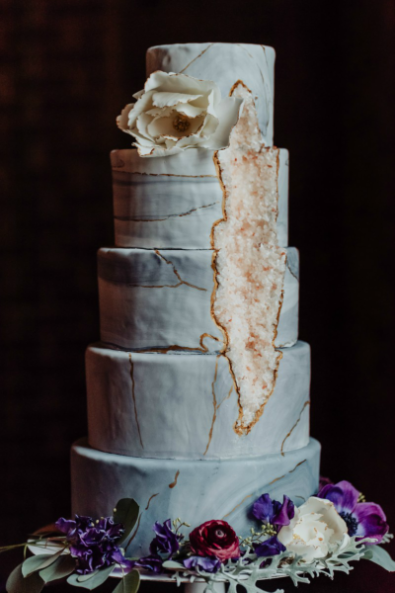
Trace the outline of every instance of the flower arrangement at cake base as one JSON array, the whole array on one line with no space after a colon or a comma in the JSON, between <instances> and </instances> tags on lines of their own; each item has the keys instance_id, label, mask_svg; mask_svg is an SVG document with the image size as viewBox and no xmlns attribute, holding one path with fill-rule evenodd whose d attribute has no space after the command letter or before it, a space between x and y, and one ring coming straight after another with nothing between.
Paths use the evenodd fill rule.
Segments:
<instances>
[{"instance_id":1,"label":"flower arrangement at cake base","mask_svg":"<svg viewBox=\"0 0 395 593\"><path fill-rule=\"evenodd\" d=\"M289 576L295 585L309 582L311 578L323 574L332 578L337 570L349 574L353 562L363 559L376 563L391 572L395 571L395 563L381 545L390 541L386 517L380 505L366 502L364 496L347 481L332 484L324 478L318 493L297 508L285 494L282 501L272 500L269 494L264 494L257 499L249 511L252 524L249 536L239 537L225 520L210 520L185 533L191 526L178 518L155 523L148 556L127 559L125 551L137 532L141 515L138 504L132 499L122 499L117 504L112 517L95 519L76 515L74 520L59 519L56 523L39 530L25 543L18 545L24 548L25 560L10 574L6 586L8 593L18 593L29 590L29 593L40 593L45 584L63 578L71 585L93 590L109 578L116 570L123 577L113 591L117 593L137 593L141 575L168 576L179 584L186 580L207 582L206 591L213 591L217 582L229 583L229 593L236 593L238 585L248 593L256 593L258 581L283 576ZM8 546L0 550L5 551L18 546ZM33 551L35 555L26 557L28 550Z\"/></svg>"}]
</instances>

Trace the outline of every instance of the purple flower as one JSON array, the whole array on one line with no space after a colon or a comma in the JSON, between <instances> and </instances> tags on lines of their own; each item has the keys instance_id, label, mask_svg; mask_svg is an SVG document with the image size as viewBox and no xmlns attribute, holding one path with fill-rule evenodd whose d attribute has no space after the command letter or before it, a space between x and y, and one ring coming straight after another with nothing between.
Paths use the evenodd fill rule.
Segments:
<instances>
[{"instance_id":1,"label":"purple flower","mask_svg":"<svg viewBox=\"0 0 395 593\"><path fill-rule=\"evenodd\" d=\"M221 561L216 558L212 557L191 556L183 560L183 563L186 568L190 570L197 568L209 573L213 573L218 571L221 565Z\"/></svg>"},{"instance_id":2,"label":"purple flower","mask_svg":"<svg viewBox=\"0 0 395 593\"><path fill-rule=\"evenodd\" d=\"M150 555L157 555L160 553L167 554L169 559L170 557L179 550L179 542L182 537L173 531L171 527L171 520L169 519L162 524L155 522L153 529L156 535L150 545Z\"/></svg>"},{"instance_id":3,"label":"purple flower","mask_svg":"<svg viewBox=\"0 0 395 593\"><path fill-rule=\"evenodd\" d=\"M75 520L67 520L61 517L56 523L57 528L66 535L66 539L70 546L70 552L72 556L77 559L77 568L76 572L79 574L87 574L95 570L106 567L116 563L127 567L131 566L130 562L125 559L116 542L124 532L124 527L120 524L115 524L112 518L102 518L95 523L91 517L75 515Z\"/></svg>"},{"instance_id":4,"label":"purple flower","mask_svg":"<svg viewBox=\"0 0 395 593\"><path fill-rule=\"evenodd\" d=\"M265 557L274 556L286 551L286 547L278 540L276 535L271 537L258 544L254 544L254 548L255 554L259 557Z\"/></svg>"},{"instance_id":5,"label":"purple flower","mask_svg":"<svg viewBox=\"0 0 395 593\"><path fill-rule=\"evenodd\" d=\"M361 493L353 487L348 481L342 481L335 484L328 484L321 489L317 496L331 501L340 515L344 520L347 525L349 536L355 536L359 539L367 537L374 539L374 543L381 543L383 536L388 532L388 526L385 514L380 506L374 503L358 502Z\"/></svg>"},{"instance_id":6,"label":"purple flower","mask_svg":"<svg viewBox=\"0 0 395 593\"><path fill-rule=\"evenodd\" d=\"M318 491L320 492L324 486L331 484L333 484L332 480L329 478L322 476L320 476L319 481L319 486Z\"/></svg>"},{"instance_id":7,"label":"purple flower","mask_svg":"<svg viewBox=\"0 0 395 593\"><path fill-rule=\"evenodd\" d=\"M156 574L162 573L162 567L163 561L161 557L157 554L152 554L145 557L140 558L139 560L132 563L133 567L136 566L146 569Z\"/></svg>"},{"instance_id":8,"label":"purple flower","mask_svg":"<svg viewBox=\"0 0 395 593\"><path fill-rule=\"evenodd\" d=\"M263 522L269 523L279 528L283 526L289 525L290 521L294 516L295 510L293 502L286 496L283 497L283 503L271 499L270 495L266 493L256 500L252 508L252 515L257 519Z\"/></svg>"}]
</instances>

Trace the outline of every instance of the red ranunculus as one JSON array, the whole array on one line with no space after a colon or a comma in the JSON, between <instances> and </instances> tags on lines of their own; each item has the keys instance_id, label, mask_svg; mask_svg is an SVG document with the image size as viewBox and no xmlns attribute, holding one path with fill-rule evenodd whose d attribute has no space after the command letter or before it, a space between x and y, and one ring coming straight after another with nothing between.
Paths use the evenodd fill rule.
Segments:
<instances>
[{"instance_id":1,"label":"red ranunculus","mask_svg":"<svg viewBox=\"0 0 395 593\"><path fill-rule=\"evenodd\" d=\"M235 532L227 522L220 520L212 520L204 523L193 530L190 534L190 541L192 552L200 556L208 556L215 557L222 562L228 559L240 557L239 541Z\"/></svg>"}]
</instances>

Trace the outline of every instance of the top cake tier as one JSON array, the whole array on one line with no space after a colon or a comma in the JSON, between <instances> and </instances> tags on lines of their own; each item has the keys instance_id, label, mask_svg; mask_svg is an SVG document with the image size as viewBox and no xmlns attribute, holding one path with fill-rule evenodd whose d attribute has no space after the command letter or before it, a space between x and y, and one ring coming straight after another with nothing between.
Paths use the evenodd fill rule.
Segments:
<instances>
[{"instance_id":1,"label":"top cake tier","mask_svg":"<svg viewBox=\"0 0 395 593\"><path fill-rule=\"evenodd\" d=\"M266 146L271 146L273 142L274 69L275 55L274 49L268 46L247 44L211 43L159 45L149 48L147 52L147 76L158 70L166 72L183 73L199 79L215 81L219 88L223 97L228 96L235 83L240 79L251 91L255 100L260 128Z\"/></svg>"}]
</instances>

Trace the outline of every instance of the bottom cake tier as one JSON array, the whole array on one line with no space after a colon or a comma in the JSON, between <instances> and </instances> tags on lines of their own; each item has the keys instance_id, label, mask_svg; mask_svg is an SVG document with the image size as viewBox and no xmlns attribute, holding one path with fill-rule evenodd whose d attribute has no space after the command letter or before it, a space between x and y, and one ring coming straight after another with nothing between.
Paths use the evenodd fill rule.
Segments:
<instances>
[{"instance_id":1,"label":"bottom cake tier","mask_svg":"<svg viewBox=\"0 0 395 593\"><path fill-rule=\"evenodd\" d=\"M77 514L98 517L111 515L118 500L127 497L135 499L140 506L141 516L139 528L129 551L132 555L143 555L148 553L149 544L153 537L152 527L155 521L179 518L191 525L191 529L208 520L221 519L228 521L240 536L248 536L253 525L249 516L249 510L253 502L262 494L268 492L273 499L281 500L286 493L298 506L318 490L319 476L320 444L311 438L308 445L295 451L258 457L220 460L185 460L145 459L105 453L89 447L85 438L73 444L71 456L72 490L72 511Z\"/></svg>"}]
</instances>

